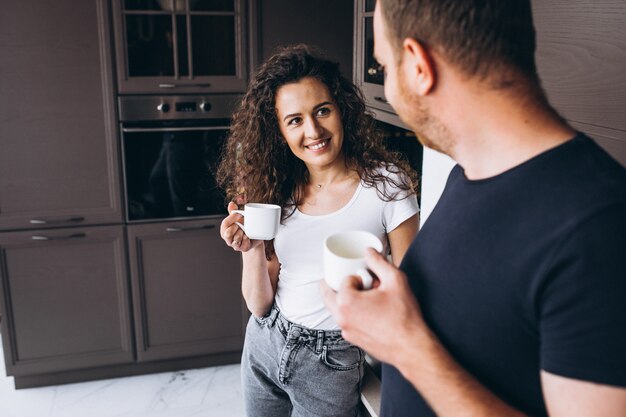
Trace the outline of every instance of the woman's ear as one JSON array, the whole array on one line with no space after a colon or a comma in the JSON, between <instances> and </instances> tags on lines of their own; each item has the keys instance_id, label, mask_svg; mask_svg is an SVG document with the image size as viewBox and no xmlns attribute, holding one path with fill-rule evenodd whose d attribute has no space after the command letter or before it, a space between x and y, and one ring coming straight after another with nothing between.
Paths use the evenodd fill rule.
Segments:
<instances>
[{"instance_id":1,"label":"woman's ear","mask_svg":"<svg viewBox=\"0 0 626 417\"><path fill-rule=\"evenodd\" d=\"M430 51L420 42L411 38L406 38L403 42L402 52L403 56L402 63L402 70L405 71L405 80L415 94L421 96L425 96L429 94L435 86L436 78L436 72L434 62Z\"/></svg>"}]
</instances>

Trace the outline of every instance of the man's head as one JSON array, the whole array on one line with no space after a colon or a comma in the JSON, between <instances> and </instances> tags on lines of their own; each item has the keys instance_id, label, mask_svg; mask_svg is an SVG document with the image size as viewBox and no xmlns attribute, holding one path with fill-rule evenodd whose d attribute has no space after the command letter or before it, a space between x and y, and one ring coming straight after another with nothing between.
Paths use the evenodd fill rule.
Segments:
<instances>
[{"instance_id":1,"label":"man's head","mask_svg":"<svg viewBox=\"0 0 626 417\"><path fill-rule=\"evenodd\" d=\"M385 82L385 90L387 98L401 117L418 135L425 145L447 153L454 144L452 136L448 134L446 126L440 121L437 113L432 111L429 94L440 86L444 65L452 69L461 78L478 84L483 88L495 90L534 90L538 83L534 57L535 47L535 35L530 4L530 0L378 0L374 18L375 56L385 67L388 76Z\"/></svg>"},{"instance_id":2,"label":"man's head","mask_svg":"<svg viewBox=\"0 0 626 417\"><path fill-rule=\"evenodd\" d=\"M404 39L409 38L415 39L426 48L436 51L458 70L468 76L489 80L497 86L503 74L512 72L536 80L535 51L535 34L532 17L530 0L379 0L390 43L397 59L401 59L401 52Z\"/></svg>"}]
</instances>

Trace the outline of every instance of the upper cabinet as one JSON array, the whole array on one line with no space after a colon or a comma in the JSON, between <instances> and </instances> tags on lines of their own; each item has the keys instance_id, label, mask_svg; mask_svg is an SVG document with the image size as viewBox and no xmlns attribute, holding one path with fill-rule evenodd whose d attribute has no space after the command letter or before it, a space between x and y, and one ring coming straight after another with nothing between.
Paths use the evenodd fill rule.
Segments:
<instances>
[{"instance_id":1,"label":"upper cabinet","mask_svg":"<svg viewBox=\"0 0 626 417\"><path fill-rule=\"evenodd\" d=\"M355 52L354 56L353 73L354 82L360 87L364 94L367 105L375 114L378 119L394 125L406 128L385 98L384 89L384 74L383 70L374 57L374 37L373 20L375 0L355 0L355 19L354 23L355 37Z\"/></svg>"},{"instance_id":2,"label":"upper cabinet","mask_svg":"<svg viewBox=\"0 0 626 417\"><path fill-rule=\"evenodd\" d=\"M2 96L0 103L0 230L9 230L120 223L122 219L118 162L118 142L115 127L115 111L111 49L109 43L111 33L108 26L109 10L106 0L91 1L77 0L58 2L39 0L35 2L3 1L0 17L0 89Z\"/></svg>"},{"instance_id":3,"label":"upper cabinet","mask_svg":"<svg viewBox=\"0 0 626 417\"><path fill-rule=\"evenodd\" d=\"M118 93L203 93L244 91L247 84L247 38L249 31L247 25L249 12L245 0L113 0L117 65Z\"/></svg>"}]
</instances>

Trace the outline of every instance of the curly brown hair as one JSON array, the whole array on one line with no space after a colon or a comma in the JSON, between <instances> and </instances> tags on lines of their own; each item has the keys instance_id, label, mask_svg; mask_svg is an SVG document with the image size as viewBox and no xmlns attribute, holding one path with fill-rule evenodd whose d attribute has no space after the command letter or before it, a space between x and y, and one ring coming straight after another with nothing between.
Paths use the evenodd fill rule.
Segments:
<instances>
[{"instance_id":1,"label":"curly brown hair","mask_svg":"<svg viewBox=\"0 0 626 417\"><path fill-rule=\"evenodd\" d=\"M294 45L284 48L267 60L258 70L240 104L233 114L230 133L224 149L217 173L218 184L225 190L227 201L234 201L239 205L251 202L276 204L282 207L282 220L288 218L302 202L308 174L305 164L293 154L280 132L275 103L276 94L281 86L309 77L315 78L327 86L340 111L344 131L343 154L347 167L357 172L362 182L367 186L375 187L380 197L386 201L405 198L417 192L418 176L402 154L386 150L381 132L377 128L373 116L367 111L361 91L350 81L341 75L338 64L327 59L318 50L306 45ZM274 254L273 241L266 245L266 256L270 260ZM382 168L399 175L387 176Z\"/></svg>"}]
</instances>

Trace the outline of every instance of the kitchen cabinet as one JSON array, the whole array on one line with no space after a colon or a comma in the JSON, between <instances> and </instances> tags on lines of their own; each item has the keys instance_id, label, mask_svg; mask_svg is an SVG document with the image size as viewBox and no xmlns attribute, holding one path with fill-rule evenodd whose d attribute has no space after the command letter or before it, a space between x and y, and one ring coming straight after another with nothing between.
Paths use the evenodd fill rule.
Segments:
<instances>
[{"instance_id":1,"label":"kitchen cabinet","mask_svg":"<svg viewBox=\"0 0 626 417\"><path fill-rule=\"evenodd\" d=\"M374 43L373 20L375 0L355 0L354 12L354 46L353 81L363 92L367 106L375 115L377 119L403 128L408 129L399 118L384 96L384 72L374 57Z\"/></svg>"},{"instance_id":2,"label":"kitchen cabinet","mask_svg":"<svg viewBox=\"0 0 626 417\"><path fill-rule=\"evenodd\" d=\"M14 376L15 386L21 388L232 363L240 359L246 315L240 292L240 257L223 245L217 231L221 217L204 221L214 229L186 230L197 225L194 221L125 225L122 207L121 164L115 90L113 16L114 0L69 0L62 2L37 1L5 3L0 18L0 61L2 66L0 113L0 310L3 348L8 375ZM184 14L191 22L210 16L227 16L237 28L240 23L243 1L175 1L176 11L183 2L190 10ZM144 2L127 0L124 4L129 7ZM236 75L244 73L237 60ZM238 59L242 58L240 46L235 47ZM165 228L185 230L169 232Z\"/></svg>"},{"instance_id":3,"label":"kitchen cabinet","mask_svg":"<svg viewBox=\"0 0 626 417\"><path fill-rule=\"evenodd\" d=\"M189 356L242 351L245 323L248 316L241 294L241 256L225 245L219 234L221 218L200 220L129 225L128 232L138 362Z\"/></svg>"},{"instance_id":4,"label":"kitchen cabinet","mask_svg":"<svg viewBox=\"0 0 626 417\"><path fill-rule=\"evenodd\" d=\"M247 3L243 0L113 0L114 28L116 47L118 91L123 94L132 93L155 93L162 94L234 92L244 91L247 84L249 51L247 37L251 31L246 24L255 20L248 15L254 13L254 2Z\"/></svg>"},{"instance_id":5,"label":"kitchen cabinet","mask_svg":"<svg viewBox=\"0 0 626 417\"><path fill-rule=\"evenodd\" d=\"M0 310L3 316L2 324L3 342L7 375L20 376L128 363L134 359L130 319L126 252L123 226L102 226L98 227L12 232L0 233Z\"/></svg>"},{"instance_id":6,"label":"kitchen cabinet","mask_svg":"<svg viewBox=\"0 0 626 417\"><path fill-rule=\"evenodd\" d=\"M2 65L0 115L0 308L7 373L15 376L16 386L22 377L79 369L131 363L134 357L129 309L128 275L121 200L110 37L108 2L104 0L51 2L40 0L35 2L6 2L0 15L0 61Z\"/></svg>"},{"instance_id":7,"label":"kitchen cabinet","mask_svg":"<svg viewBox=\"0 0 626 417\"><path fill-rule=\"evenodd\" d=\"M119 223L122 219L119 185L117 134L115 128L111 51L109 43L108 14L107 2L103 0L94 1L72 0L57 2L41 0L34 2L11 1L3 3L0 19L0 60L2 69L0 111L0 230L9 230Z\"/></svg>"},{"instance_id":8,"label":"kitchen cabinet","mask_svg":"<svg viewBox=\"0 0 626 417\"><path fill-rule=\"evenodd\" d=\"M532 0L532 8L537 38L536 60L543 87L551 103L573 127L586 133L622 164L626 167L626 119L624 111L626 107L626 9L622 0L600 0L590 3L582 0L551 2Z\"/></svg>"}]
</instances>

